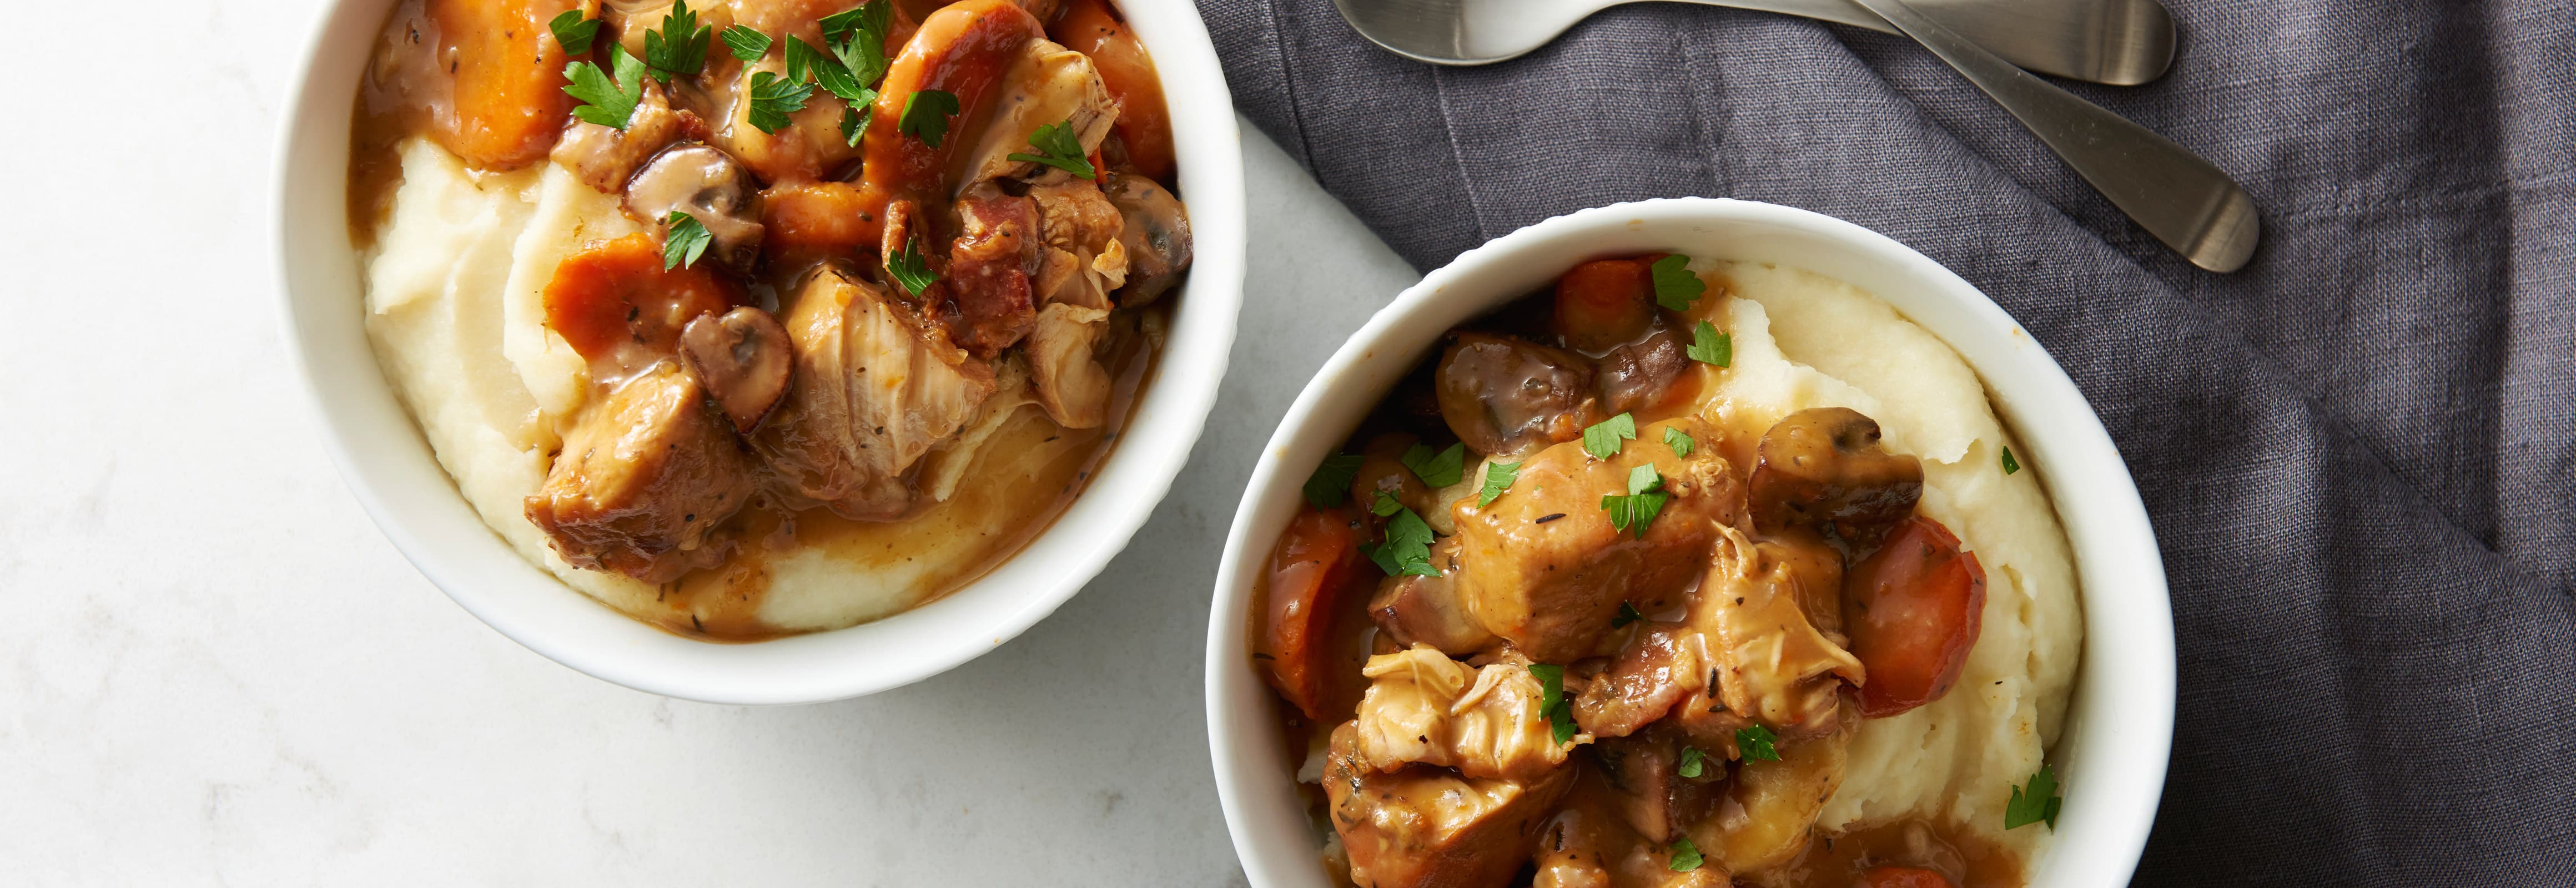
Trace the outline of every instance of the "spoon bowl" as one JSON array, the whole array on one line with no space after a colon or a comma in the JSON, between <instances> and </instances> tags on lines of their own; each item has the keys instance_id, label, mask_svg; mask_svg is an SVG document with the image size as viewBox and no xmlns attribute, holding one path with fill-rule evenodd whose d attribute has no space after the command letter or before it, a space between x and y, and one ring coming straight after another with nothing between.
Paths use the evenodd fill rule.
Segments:
<instances>
[{"instance_id":1,"label":"spoon bowl","mask_svg":"<svg viewBox=\"0 0 2576 888\"><path fill-rule=\"evenodd\" d=\"M2112 85L2138 85L2157 79L2171 66L2176 40L2172 16L2155 0L1922 0L1914 5L1929 17L2021 67L2044 74ZM1396 54L1433 64L1471 66L1508 60L1533 51L1599 10L1640 0L1334 0L1341 15L1360 35ZM1894 34L1898 30L1853 0L1683 0L1688 2L1801 16Z\"/></svg>"}]
</instances>

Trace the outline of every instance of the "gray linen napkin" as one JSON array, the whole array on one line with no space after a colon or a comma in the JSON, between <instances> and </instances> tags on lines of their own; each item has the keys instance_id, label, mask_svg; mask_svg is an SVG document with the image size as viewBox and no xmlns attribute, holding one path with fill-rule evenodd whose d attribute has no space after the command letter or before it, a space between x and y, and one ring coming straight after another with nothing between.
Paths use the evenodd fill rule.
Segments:
<instances>
[{"instance_id":1,"label":"gray linen napkin","mask_svg":"<svg viewBox=\"0 0 2576 888\"><path fill-rule=\"evenodd\" d=\"M1412 263L1427 270L1492 237L1575 208L1667 195L1733 196L1813 209L1884 232L1942 262L1990 294L2052 350L2101 414L2135 474L2165 551L2179 639L2180 709L2164 803L2136 882L2143 884L2576 885L2576 265L2576 16L2567 4L2167 0L2184 32L2173 72L2147 87L2072 89L2199 152L2238 177L2262 207L2266 241L2247 270L2227 277L2194 270L2133 226L1964 81L1898 37L1759 13L1654 3L1603 12L1533 56L1485 68L1443 69L1406 61L1363 42L1320 0L1200 0L1240 108Z\"/></svg>"}]
</instances>

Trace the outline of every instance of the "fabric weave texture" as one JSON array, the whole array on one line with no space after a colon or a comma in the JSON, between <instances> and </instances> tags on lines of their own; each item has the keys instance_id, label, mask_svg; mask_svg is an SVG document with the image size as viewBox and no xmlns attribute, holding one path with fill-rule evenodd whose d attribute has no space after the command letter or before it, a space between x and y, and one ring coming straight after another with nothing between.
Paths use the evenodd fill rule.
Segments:
<instances>
[{"instance_id":1,"label":"fabric weave texture","mask_svg":"<svg viewBox=\"0 0 2576 888\"><path fill-rule=\"evenodd\" d=\"M1441 68L1400 59L1358 38L1325 0L1200 0L1239 108L1417 268L1429 269L1486 240L1551 216L1619 201L1686 195L1740 197L1816 210L1883 232L1943 263L1991 295L2053 353L2100 413L2144 494L2170 577L2179 651L2178 723L2163 802L2137 885L2576 885L2576 277L2576 12L2563 2L2166 0L2183 33L2171 73L2142 88L2060 85L2186 145L2240 179L2260 206L2265 240L2246 270L2222 276L2194 269L2133 225L1973 87L1903 38L1783 16L1674 3L1605 10L1531 56L1480 68Z\"/></svg>"}]
</instances>

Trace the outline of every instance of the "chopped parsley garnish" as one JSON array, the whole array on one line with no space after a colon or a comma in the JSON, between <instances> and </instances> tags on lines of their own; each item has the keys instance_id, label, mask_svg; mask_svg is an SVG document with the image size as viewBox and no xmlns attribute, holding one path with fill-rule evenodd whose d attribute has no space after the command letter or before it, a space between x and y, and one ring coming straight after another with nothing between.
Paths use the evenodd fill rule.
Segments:
<instances>
[{"instance_id":1,"label":"chopped parsley garnish","mask_svg":"<svg viewBox=\"0 0 2576 888\"><path fill-rule=\"evenodd\" d=\"M850 102L845 109L840 125L841 133L848 145L854 147L859 145L872 119L875 90L864 90L868 100Z\"/></svg>"},{"instance_id":2,"label":"chopped parsley garnish","mask_svg":"<svg viewBox=\"0 0 2576 888\"><path fill-rule=\"evenodd\" d=\"M1670 871L1685 872L1696 870L1704 864L1704 856L1687 836L1676 839L1670 847L1671 856L1669 866Z\"/></svg>"},{"instance_id":3,"label":"chopped parsley garnish","mask_svg":"<svg viewBox=\"0 0 2576 888\"><path fill-rule=\"evenodd\" d=\"M1390 516L1406 507L1388 491L1380 490L1375 492L1374 500L1370 508L1372 514L1382 517Z\"/></svg>"},{"instance_id":4,"label":"chopped parsley garnish","mask_svg":"<svg viewBox=\"0 0 2576 888\"><path fill-rule=\"evenodd\" d=\"M2035 823L2046 822L2052 831L2062 802L2052 768L2044 764L2030 779L2026 786L2014 786L2005 813L2005 828L2009 830Z\"/></svg>"},{"instance_id":5,"label":"chopped parsley garnish","mask_svg":"<svg viewBox=\"0 0 2576 888\"><path fill-rule=\"evenodd\" d=\"M589 52L601 23L597 18L585 18L581 10L575 9L560 14L549 22L549 28L557 42L568 55L579 56Z\"/></svg>"},{"instance_id":6,"label":"chopped parsley garnish","mask_svg":"<svg viewBox=\"0 0 2576 888\"><path fill-rule=\"evenodd\" d=\"M1659 305L1672 311L1686 311L1705 292L1706 284L1687 269L1688 259L1680 255L1667 255L1651 264L1650 269L1655 298Z\"/></svg>"},{"instance_id":7,"label":"chopped parsley garnish","mask_svg":"<svg viewBox=\"0 0 2576 888\"><path fill-rule=\"evenodd\" d=\"M800 81L811 80L824 90L849 102L873 99L874 94L855 79L848 67L835 56L805 42L800 38L791 35L783 38L785 67L788 79Z\"/></svg>"},{"instance_id":8,"label":"chopped parsley garnish","mask_svg":"<svg viewBox=\"0 0 2576 888\"><path fill-rule=\"evenodd\" d=\"M1703 320L1698 322L1694 330L1694 343L1685 349L1687 356L1693 360L1723 368L1730 367L1732 354L1731 334L1718 331L1710 322Z\"/></svg>"},{"instance_id":9,"label":"chopped parsley garnish","mask_svg":"<svg viewBox=\"0 0 2576 888\"><path fill-rule=\"evenodd\" d=\"M753 62L764 56L773 43L772 39L758 31L736 23L721 33L721 38L736 58L744 62Z\"/></svg>"},{"instance_id":10,"label":"chopped parsley garnish","mask_svg":"<svg viewBox=\"0 0 2576 888\"><path fill-rule=\"evenodd\" d=\"M750 98L746 116L748 121L765 133L773 134L791 124L789 113L803 110L814 91L813 85L789 79L784 79L769 71L753 72L749 92Z\"/></svg>"},{"instance_id":11,"label":"chopped parsley garnish","mask_svg":"<svg viewBox=\"0 0 2576 888\"><path fill-rule=\"evenodd\" d=\"M1487 463L1483 486L1478 498L1478 507L1483 508L1489 505L1502 494L1515 482L1522 462L1511 463Z\"/></svg>"},{"instance_id":12,"label":"chopped parsley garnish","mask_svg":"<svg viewBox=\"0 0 2576 888\"><path fill-rule=\"evenodd\" d=\"M1583 449L1596 460L1609 460L1619 453L1623 441L1636 438L1636 430L1632 414L1623 413L1586 428L1582 433Z\"/></svg>"},{"instance_id":13,"label":"chopped parsley garnish","mask_svg":"<svg viewBox=\"0 0 2576 888\"><path fill-rule=\"evenodd\" d=\"M915 240L907 237L901 250L895 255L886 257L885 267L889 274L911 295L917 297L929 286L939 279L939 275L931 271L926 260L915 248Z\"/></svg>"},{"instance_id":14,"label":"chopped parsley garnish","mask_svg":"<svg viewBox=\"0 0 2576 888\"><path fill-rule=\"evenodd\" d=\"M648 30L645 36L645 61L657 78L667 83L674 76L694 76L702 70L713 39L713 28L700 25L696 14L687 8L685 0L674 1L659 30Z\"/></svg>"},{"instance_id":15,"label":"chopped parsley garnish","mask_svg":"<svg viewBox=\"0 0 2576 888\"><path fill-rule=\"evenodd\" d=\"M2008 446L2001 448L2001 463L2006 475L2010 475L2019 471L2021 466Z\"/></svg>"},{"instance_id":16,"label":"chopped parsley garnish","mask_svg":"<svg viewBox=\"0 0 2576 888\"><path fill-rule=\"evenodd\" d=\"M1445 488L1459 483L1463 475L1464 443L1458 443L1443 451L1435 451L1427 445L1415 444L1400 458L1401 463L1431 488Z\"/></svg>"},{"instance_id":17,"label":"chopped parsley garnish","mask_svg":"<svg viewBox=\"0 0 2576 888\"><path fill-rule=\"evenodd\" d=\"M821 34L827 46L850 72L854 81L862 87L874 86L887 72L890 63L883 50L890 24L891 3L886 0L873 0L858 7L820 19Z\"/></svg>"},{"instance_id":18,"label":"chopped parsley garnish","mask_svg":"<svg viewBox=\"0 0 2576 888\"><path fill-rule=\"evenodd\" d=\"M1435 535L1426 522L1410 509L1399 506L1387 523L1385 540L1381 544L1363 547L1363 551L1390 576L1407 575L1440 576L1439 570L1430 564L1429 549Z\"/></svg>"},{"instance_id":19,"label":"chopped parsley garnish","mask_svg":"<svg viewBox=\"0 0 2576 888\"><path fill-rule=\"evenodd\" d=\"M1694 746L1685 746L1678 763L1677 774L1682 777L1695 779L1703 776L1709 757Z\"/></svg>"},{"instance_id":20,"label":"chopped parsley garnish","mask_svg":"<svg viewBox=\"0 0 2576 888\"><path fill-rule=\"evenodd\" d=\"M908 97L898 120L898 132L905 135L913 135L931 147L939 147L948 130L950 116L959 113L960 103L954 94L936 90L918 90Z\"/></svg>"},{"instance_id":21,"label":"chopped parsley garnish","mask_svg":"<svg viewBox=\"0 0 2576 888\"><path fill-rule=\"evenodd\" d=\"M1740 757L1747 761L1778 761L1779 757L1775 747L1776 735L1765 727L1755 724L1736 730L1736 741Z\"/></svg>"},{"instance_id":22,"label":"chopped parsley garnish","mask_svg":"<svg viewBox=\"0 0 2576 888\"><path fill-rule=\"evenodd\" d=\"M1061 123L1042 125L1029 137L1029 144L1040 150L1039 154L1013 153L1007 155L1008 160L1029 162L1056 167L1081 178L1097 179L1097 171L1088 161L1078 140L1073 133L1068 120Z\"/></svg>"},{"instance_id":23,"label":"chopped parsley garnish","mask_svg":"<svg viewBox=\"0 0 2576 888\"><path fill-rule=\"evenodd\" d=\"M1350 487L1364 461L1360 455L1337 453L1323 459L1305 483L1303 490L1306 500L1319 510L1337 508L1345 501Z\"/></svg>"},{"instance_id":24,"label":"chopped parsley garnish","mask_svg":"<svg viewBox=\"0 0 2576 888\"><path fill-rule=\"evenodd\" d=\"M1623 628L1629 624L1644 619L1643 615L1634 608L1632 604L1626 601L1621 601L1618 612L1613 619L1613 629Z\"/></svg>"},{"instance_id":25,"label":"chopped parsley garnish","mask_svg":"<svg viewBox=\"0 0 2576 888\"><path fill-rule=\"evenodd\" d=\"M1632 469L1627 485L1628 495L1604 494L1600 506L1606 510L1615 529L1623 532L1633 529L1635 536L1641 540L1649 525L1669 499L1669 494L1662 491L1662 478L1651 465L1641 465Z\"/></svg>"},{"instance_id":26,"label":"chopped parsley garnish","mask_svg":"<svg viewBox=\"0 0 2576 888\"><path fill-rule=\"evenodd\" d=\"M674 210L664 220L669 228L664 249L665 271L677 267L690 267L700 258L712 241L711 233L697 220L686 212Z\"/></svg>"},{"instance_id":27,"label":"chopped parsley garnish","mask_svg":"<svg viewBox=\"0 0 2576 888\"><path fill-rule=\"evenodd\" d=\"M1677 457L1686 458L1695 450L1696 440L1676 426L1667 426L1662 439L1666 445Z\"/></svg>"},{"instance_id":28,"label":"chopped parsley garnish","mask_svg":"<svg viewBox=\"0 0 2576 888\"><path fill-rule=\"evenodd\" d=\"M569 63L564 72L569 84L562 88L565 93L585 103L572 111L576 117L588 123L623 130L628 124L641 98L644 64L612 43L609 50L611 68L615 73L614 78L591 62L584 61Z\"/></svg>"},{"instance_id":29,"label":"chopped parsley garnish","mask_svg":"<svg viewBox=\"0 0 2576 888\"><path fill-rule=\"evenodd\" d=\"M1542 710L1550 718L1555 743L1561 745L1570 742L1577 732L1571 713L1571 706L1563 691L1563 666L1548 664L1532 664L1527 667L1532 676L1540 682L1542 689Z\"/></svg>"}]
</instances>

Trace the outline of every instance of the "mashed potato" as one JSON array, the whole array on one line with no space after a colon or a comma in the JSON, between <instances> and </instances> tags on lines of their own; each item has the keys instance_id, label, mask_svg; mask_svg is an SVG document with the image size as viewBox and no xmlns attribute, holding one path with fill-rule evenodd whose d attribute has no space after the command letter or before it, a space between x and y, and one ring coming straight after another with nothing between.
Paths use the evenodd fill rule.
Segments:
<instances>
[{"instance_id":1,"label":"mashed potato","mask_svg":"<svg viewBox=\"0 0 2576 888\"><path fill-rule=\"evenodd\" d=\"M1885 303L1847 284L1812 273L1768 265L1700 260L1692 266L1731 298L1702 300L1695 311L1732 335L1732 368L1709 377L1717 386L1702 414L1731 428L1760 430L1797 409L1837 406L1858 410L1881 423L1886 449L1920 458L1926 479L1919 510L1950 528L1982 564L1988 581L1980 636L1951 692L1937 701L1895 717L1865 721L1851 747L1846 778L1824 808L1817 826L1830 832L1907 817L1947 822L1986 838L2032 864L2049 834L2043 826L2005 831L2001 821L2012 787L2028 780L2059 733L2080 651L2081 620L2068 544L2034 467L2005 475L1999 453L2010 441L1974 372L1950 348Z\"/></svg>"},{"instance_id":2,"label":"mashed potato","mask_svg":"<svg viewBox=\"0 0 2576 888\"><path fill-rule=\"evenodd\" d=\"M924 458L924 474L938 503L903 523L859 524L816 513L797 517L796 546L780 550L752 538L734 566L683 582L714 584L719 595L681 595L616 574L575 568L561 559L524 512L524 498L539 490L561 441L590 395L585 361L545 323L541 296L558 263L590 243L642 231L612 196L593 190L553 163L504 173L477 172L427 138L410 138L399 148L402 181L364 262L369 335L378 360L458 489L483 520L522 555L571 586L633 616L685 628L698 616L712 629L731 598L743 634L833 629L897 613L969 580L1044 524L1028 505L1004 502L1013 490L1061 488L1093 450L1097 430L1062 434L1021 392L1008 392L952 447Z\"/></svg>"}]
</instances>

